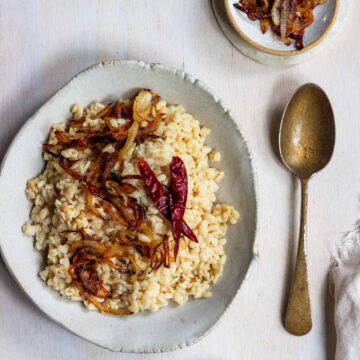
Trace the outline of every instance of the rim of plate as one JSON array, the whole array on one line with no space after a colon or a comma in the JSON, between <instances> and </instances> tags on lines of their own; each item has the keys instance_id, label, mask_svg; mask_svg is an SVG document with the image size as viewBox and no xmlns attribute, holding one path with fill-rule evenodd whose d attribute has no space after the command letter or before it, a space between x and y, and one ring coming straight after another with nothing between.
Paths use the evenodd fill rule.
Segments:
<instances>
[{"instance_id":1,"label":"rim of plate","mask_svg":"<svg viewBox=\"0 0 360 360\"><path fill-rule=\"evenodd\" d=\"M231 112L206 84L200 80L185 72L159 63L147 63L137 60L108 60L91 65L80 72L76 75L63 86L49 99L42 104L38 110L36 110L32 116L28 118L18 131L12 140L1 162L0 169L0 189L1 187L3 170L6 165L8 156L15 144L18 137L36 120L36 116L41 112L44 106L52 101L63 93L70 84L74 82L77 78L95 70L100 67L109 66L127 66L136 65L148 71L159 69L176 77L180 77L185 81L189 81L193 84L200 87L203 91L211 97L213 101L219 105L228 119L233 122L237 129L240 136L243 140L250 164L254 193L255 202L254 237L252 247L252 257L243 280L237 289L235 294L228 304L223 312L208 330L199 336L188 340L184 342L161 348L142 349L138 348L127 348L123 347L119 348L112 347L100 344L77 333L64 324L55 319L54 317L43 310L25 289L7 261L6 256L3 250L2 243L0 237L0 254L8 271L16 283L23 292L40 311L53 321L73 334L95 345L113 352L136 353L158 353L174 351L194 344L205 338L220 322L223 317L228 311L232 305L235 298L237 296L243 285L248 279L259 257L258 239L259 229L259 206L257 176L257 172L254 166L253 157L247 140L244 136L240 124L236 121Z\"/></svg>"},{"instance_id":2,"label":"rim of plate","mask_svg":"<svg viewBox=\"0 0 360 360\"><path fill-rule=\"evenodd\" d=\"M339 12L340 4L340 0L335 0L335 6L333 15L331 20L328 26L322 34L315 40L309 44L305 46L302 50L275 50L261 45L253 40L243 32L234 17L231 11L230 6L231 6L230 1L224 0L226 14L229 20L231 25L241 38L250 45L256 49L271 55L280 56L292 56L301 54L308 51L312 49L324 41L330 32L337 18Z\"/></svg>"}]
</instances>

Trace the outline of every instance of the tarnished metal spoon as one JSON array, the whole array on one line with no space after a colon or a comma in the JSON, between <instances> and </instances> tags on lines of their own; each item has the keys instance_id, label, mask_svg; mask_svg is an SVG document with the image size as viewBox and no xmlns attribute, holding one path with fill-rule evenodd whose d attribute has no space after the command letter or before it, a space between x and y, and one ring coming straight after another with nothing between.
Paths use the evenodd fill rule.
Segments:
<instances>
[{"instance_id":1,"label":"tarnished metal spoon","mask_svg":"<svg viewBox=\"0 0 360 360\"><path fill-rule=\"evenodd\" d=\"M335 125L333 112L329 99L321 88L313 84L306 84L298 89L287 105L281 121L279 140L280 154L284 164L301 180L301 215L298 248L295 270L285 318L285 329L293 335L305 335L312 329L312 323L310 299L307 270L306 247L307 208L308 192L308 182L310 177L325 167L332 157L335 141Z\"/></svg>"}]
</instances>

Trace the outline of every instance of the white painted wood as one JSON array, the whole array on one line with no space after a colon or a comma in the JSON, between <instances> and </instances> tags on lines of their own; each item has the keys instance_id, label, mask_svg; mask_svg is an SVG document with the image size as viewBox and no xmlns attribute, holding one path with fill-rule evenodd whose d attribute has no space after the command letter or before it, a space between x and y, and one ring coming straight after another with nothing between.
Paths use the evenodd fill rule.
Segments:
<instances>
[{"instance_id":1,"label":"white painted wood","mask_svg":"<svg viewBox=\"0 0 360 360\"><path fill-rule=\"evenodd\" d=\"M332 322L331 301L327 295L327 277L333 243L359 219L359 192L360 168L358 159L360 151L360 122L358 118L360 93L360 43L357 39L360 27L357 15L360 10L360 3L354 2L343 30L333 43L313 60L299 66L281 69L263 66L249 60L236 51L223 36L213 16L209 0L158 0L154 1L122 0L1 0L0 5L0 78L2 86L0 100L0 150L1 156L21 124L50 96L80 70L98 61L119 58L141 59L147 62L160 62L192 73L210 86L241 121L244 133L250 141L258 174L260 206L259 261L230 310L216 329L200 343L179 351L158 355L135 355L110 353L71 334L49 320L22 294L0 261L0 359L167 359L331 359L335 345ZM299 187L278 160L273 150L276 145L276 132L281 111L288 98L299 85L309 81L317 83L326 90L333 104L337 123L337 145L332 163L310 182L308 248L314 327L309 335L299 338L287 334L281 324L285 286L288 282L288 260L297 236L298 200Z\"/></svg>"}]
</instances>

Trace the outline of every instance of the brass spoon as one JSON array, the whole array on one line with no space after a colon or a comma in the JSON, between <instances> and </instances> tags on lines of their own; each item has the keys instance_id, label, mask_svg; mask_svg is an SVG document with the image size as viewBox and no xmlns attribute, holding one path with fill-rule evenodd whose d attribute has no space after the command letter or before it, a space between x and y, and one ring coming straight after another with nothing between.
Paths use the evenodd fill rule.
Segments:
<instances>
[{"instance_id":1,"label":"brass spoon","mask_svg":"<svg viewBox=\"0 0 360 360\"><path fill-rule=\"evenodd\" d=\"M280 153L283 163L301 180L301 215L298 248L295 270L285 318L285 329L293 335L305 335L311 330L312 324L310 298L307 271L306 246L307 207L308 193L308 182L311 176L325 167L332 157L335 141L335 125L333 111L328 98L321 88L313 84L306 84L298 89L287 105L281 121L279 140Z\"/></svg>"}]
</instances>

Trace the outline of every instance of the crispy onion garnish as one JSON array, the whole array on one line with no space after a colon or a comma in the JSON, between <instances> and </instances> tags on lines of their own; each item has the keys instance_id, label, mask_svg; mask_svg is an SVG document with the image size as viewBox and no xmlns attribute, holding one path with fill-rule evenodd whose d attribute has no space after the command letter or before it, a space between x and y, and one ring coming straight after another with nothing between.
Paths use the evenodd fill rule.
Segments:
<instances>
[{"instance_id":1,"label":"crispy onion garnish","mask_svg":"<svg viewBox=\"0 0 360 360\"><path fill-rule=\"evenodd\" d=\"M130 310L126 309L113 309L109 307L105 306L101 303L96 300L93 296L85 292L83 294L87 299L90 302L95 306L102 312L111 314L116 315L131 315L132 313Z\"/></svg>"},{"instance_id":2,"label":"crispy onion garnish","mask_svg":"<svg viewBox=\"0 0 360 360\"><path fill-rule=\"evenodd\" d=\"M128 183L120 183L113 181L106 181L105 183L105 187L111 196L125 196L130 194L134 192L137 188L134 186Z\"/></svg>"},{"instance_id":3,"label":"crispy onion garnish","mask_svg":"<svg viewBox=\"0 0 360 360\"><path fill-rule=\"evenodd\" d=\"M165 235L163 243L164 251L164 265L167 269L168 268L170 267L171 258L170 260L170 250L169 239L168 235Z\"/></svg>"},{"instance_id":4,"label":"crispy onion garnish","mask_svg":"<svg viewBox=\"0 0 360 360\"><path fill-rule=\"evenodd\" d=\"M111 293L103 284L97 271L97 264L104 264L128 276L127 281L134 283L143 270L138 265L139 258L148 263L153 272L162 265L169 267L174 259L170 254L170 246L168 237L160 238L155 235L146 219L146 210L131 196L136 190L136 180L142 180L141 176L136 174L121 175L125 159L134 146L148 139L157 139L161 137L155 134L164 114L155 115L154 107L159 100L159 96L149 90L142 90L132 103L126 104L120 101L107 105L91 118L96 119L102 118L104 122L97 130L85 123L87 116L71 119L68 130L64 131L54 130L56 144L43 144L44 151L51 155L65 173L69 174L73 179L79 182L82 187L88 211L105 221L111 219L123 227L112 239L113 244L108 246L99 241L96 237L90 237L82 230L82 240L72 242L70 249L70 259L71 265L69 269L73 284L78 288L81 295L103 312L119 315L132 314L128 309L115 310L100 302L98 298L111 299ZM86 171L82 172L76 168L76 161L64 157L62 151L71 148L80 152L90 148L91 165ZM124 118L128 120L124 125L116 126L115 120L120 118ZM108 144L112 144L109 149L103 150ZM147 239L141 236L142 233Z\"/></svg>"},{"instance_id":5,"label":"crispy onion garnish","mask_svg":"<svg viewBox=\"0 0 360 360\"><path fill-rule=\"evenodd\" d=\"M95 215L100 218L104 219L104 218L97 207L94 204L94 198L92 194L85 185L84 187L85 197L86 204L88 209Z\"/></svg>"},{"instance_id":6,"label":"crispy onion garnish","mask_svg":"<svg viewBox=\"0 0 360 360\"><path fill-rule=\"evenodd\" d=\"M159 97L155 94L150 91L146 90L141 90L135 99L133 107L133 123L128 132L128 136L125 144L118 154L118 161L120 162L124 160L128 154L134 143L136 139L138 132L141 123L149 120L153 106L158 101ZM154 127L157 126L160 120L155 122ZM151 131L152 127L148 130ZM145 134L144 131L141 135Z\"/></svg>"},{"instance_id":7,"label":"crispy onion garnish","mask_svg":"<svg viewBox=\"0 0 360 360\"><path fill-rule=\"evenodd\" d=\"M271 10L271 17L272 21L275 26L279 26L280 25L281 17L281 6L282 0L275 0Z\"/></svg>"},{"instance_id":8,"label":"crispy onion garnish","mask_svg":"<svg viewBox=\"0 0 360 360\"><path fill-rule=\"evenodd\" d=\"M291 43L290 39L289 38L289 29L290 25L289 22L291 13L293 10L291 7L292 3L293 5L293 0L282 0L280 14L280 35L281 39L285 45L290 45Z\"/></svg>"},{"instance_id":9,"label":"crispy onion garnish","mask_svg":"<svg viewBox=\"0 0 360 360\"><path fill-rule=\"evenodd\" d=\"M170 267L171 259L168 237L165 237L165 241L155 242L146 242L139 240L130 240L122 235L120 241L116 242L110 246L107 246L95 239L90 237L83 231L81 231L81 240L74 241L71 245L69 251L71 258L71 266L69 272L72 278L74 284L79 290L81 295L97 307L100 311L117 315L127 315L132 313L127 309L114 310L99 302L96 298L102 298L106 299L111 298L111 294L103 285L96 270L97 263L103 263L119 271L130 275L129 281L134 282L141 271L136 262L135 255L136 250L142 256L148 258L152 271L158 269L163 263L165 267ZM120 260L114 263L114 259ZM120 233L124 236L124 231ZM134 235L129 232L129 235Z\"/></svg>"},{"instance_id":10,"label":"crispy onion garnish","mask_svg":"<svg viewBox=\"0 0 360 360\"><path fill-rule=\"evenodd\" d=\"M83 180L83 177L74 170L72 169L71 168L69 164L69 160L65 158L61 157L59 160L59 164L63 170L71 176L76 180Z\"/></svg>"},{"instance_id":11,"label":"crispy onion garnish","mask_svg":"<svg viewBox=\"0 0 360 360\"><path fill-rule=\"evenodd\" d=\"M85 246L78 250L71 260L71 266L69 271L74 283L77 287L81 287L88 293L94 296L102 298L107 298L111 296L109 292L103 286L98 274L96 270L96 265L98 261L97 256L93 254L93 253L90 247Z\"/></svg>"},{"instance_id":12,"label":"crispy onion garnish","mask_svg":"<svg viewBox=\"0 0 360 360\"><path fill-rule=\"evenodd\" d=\"M134 102L133 109L133 118L136 123L140 123L144 121L147 121L151 113L153 102L153 96L151 92L147 90L141 90L136 97Z\"/></svg>"},{"instance_id":13,"label":"crispy onion garnish","mask_svg":"<svg viewBox=\"0 0 360 360\"><path fill-rule=\"evenodd\" d=\"M117 209L106 201L102 200L100 200L99 204L101 205L100 206L104 211L106 213L110 216L110 218L120 225L121 225L127 228L128 224L125 220L117 210Z\"/></svg>"},{"instance_id":14,"label":"crispy onion garnish","mask_svg":"<svg viewBox=\"0 0 360 360\"><path fill-rule=\"evenodd\" d=\"M291 39L295 40L295 45L298 50L300 50L304 47L303 43L303 39L305 31L314 21L314 15L313 11L315 7L326 2L326 0L239 0L238 2L233 4L235 8L245 13L250 20L260 20L261 31L264 33L271 27L273 31L279 35L284 44L289 45L291 44Z\"/></svg>"},{"instance_id":15,"label":"crispy onion garnish","mask_svg":"<svg viewBox=\"0 0 360 360\"><path fill-rule=\"evenodd\" d=\"M70 245L71 264L69 272L72 278L74 285L79 289L80 293L100 310L100 311L117 315L127 315L132 313L127 309L114 310L100 303L96 298L102 298L106 299L111 298L111 293L104 287L96 269L97 263L103 263L123 273L126 273L132 276L133 282L140 271L139 267L137 266L133 247L122 245L115 243L111 246L107 246L96 240L92 239L82 230L82 240L75 241ZM114 263L114 259L120 260Z\"/></svg>"},{"instance_id":16,"label":"crispy onion garnish","mask_svg":"<svg viewBox=\"0 0 360 360\"><path fill-rule=\"evenodd\" d=\"M69 174L73 179L79 182L83 190L87 209L95 216L107 221L111 219L124 228L111 240L115 243L109 247L94 239L90 238L84 233L81 241L72 243L71 249L72 259L70 271L74 283L85 297L102 311L114 313L130 313L126 310L114 311L105 307L95 299L99 297L107 298L111 295L102 285L101 281L96 271L96 264L103 263L129 276L128 281L133 282L140 273L136 260L139 256L154 269L162 265L169 267L173 260L170 255L169 243L168 239L164 241L155 235L146 219L146 210L131 196L136 190L136 180L142 180L141 176L137 174L121 175L125 159L134 146L148 139L157 139L161 137L155 134L164 114L155 115L154 107L159 100L159 96L149 90L142 90L131 104L120 101L107 105L91 118L96 119L103 119L104 123L96 130L84 122L89 118L85 115L80 118L72 118L68 129L64 131L54 130L55 144L44 144L44 151L51 155L65 173ZM63 150L72 148L80 152L89 149L90 166L84 173L76 166L76 161L64 157ZM115 122L119 118L128 119L125 124L118 126ZM142 241L140 234L145 235L149 241ZM112 144L110 148L103 151L108 144Z\"/></svg>"},{"instance_id":17,"label":"crispy onion garnish","mask_svg":"<svg viewBox=\"0 0 360 360\"><path fill-rule=\"evenodd\" d=\"M259 0L240 0L239 2L234 4L234 8L235 7L246 14L250 20L261 20L270 17L271 8L269 5L269 1L267 0L257 1Z\"/></svg>"}]
</instances>

